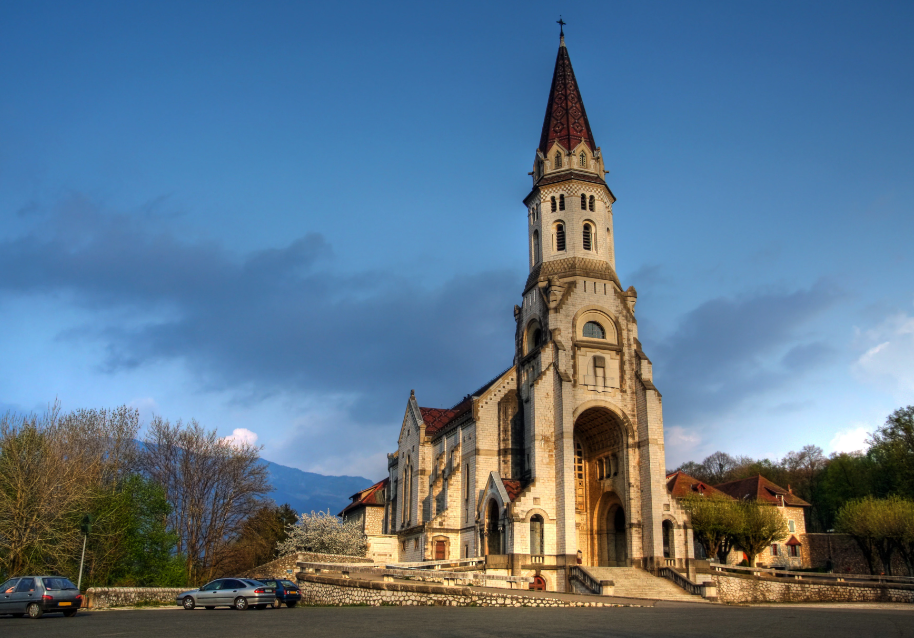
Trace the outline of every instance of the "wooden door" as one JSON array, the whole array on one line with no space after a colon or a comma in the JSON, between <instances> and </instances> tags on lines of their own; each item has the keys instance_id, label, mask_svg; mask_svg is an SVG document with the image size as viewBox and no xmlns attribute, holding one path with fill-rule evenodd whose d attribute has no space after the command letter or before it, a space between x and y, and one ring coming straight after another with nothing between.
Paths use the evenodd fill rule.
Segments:
<instances>
[{"instance_id":1,"label":"wooden door","mask_svg":"<svg viewBox=\"0 0 914 638\"><path fill-rule=\"evenodd\" d=\"M446 541L440 540L435 542L435 560L446 560Z\"/></svg>"}]
</instances>

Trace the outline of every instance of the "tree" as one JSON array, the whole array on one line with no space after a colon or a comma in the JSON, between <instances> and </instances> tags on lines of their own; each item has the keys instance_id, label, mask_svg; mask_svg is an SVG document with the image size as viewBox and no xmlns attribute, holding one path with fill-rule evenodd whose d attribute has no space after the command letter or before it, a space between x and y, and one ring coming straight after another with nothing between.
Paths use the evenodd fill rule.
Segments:
<instances>
[{"instance_id":1,"label":"tree","mask_svg":"<svg viewBox=\"0 0 914 638\"><path fill-rule=\"evenodd\" d=\"M788 533L788 526L778 508L771 504L761 502L754 500L736 501L736 508L740 522L733 536L734 543L743 549L746 554L749 566L753 566L756 558L761 552L772 544L787 537Z\"/></svg>"},{"instance_id":2,"label":"tree","mask_svg":"<svg viewBox=\"0 0 914 638\"><path fill-rule=\"evenodd\" d=\"M142 467L149 477L162 486L172 509L168 517L169 528L178 535L177 551L185 557L185 573L187 582L192 583L211 578L220 567L219 562L224 559L226 546L241 533L245 520L263 506L265 496L271 489L267 479L267 469L259 460L260 447L234 444L219 438L214 430L208 431L194 420L185 426L180 420L174 424L155 416L148 428L142 459Z\"/></svg>"},{"instance_id":3,"label":"tree","mask_svg":"<svg viewBox=\"0 0 914 638\"><path fill-rule=\"evenodd\" d=\"M732 540L742 521L735 501L728 497L720 495L712 495L704 496L696 494L691 494L682 500L683 507L688 511L694 537L704 549L707 557L719 557L721 553L727 553L732 545Z\"/></svg>"},{"instance_id":4,"label":"tree","mask_svg":"<svg viewBox=\"0 0 914 638\"><path fill-rule=\"evenodd\" d=\"M81 518L96 507L105 494L129 471L134 458L138 416L136 411L123 406L114 410L82 410L62 415L59 404L54 403L43 416L7 414L0 417L0 572L13 573L51 571L71 571L82 542L78 524Z\"/></svg>"},{"instance_id":5,"label":"tree","mask_svg":"<svg viewBox=\"0 0 914 638\"><path fill-rule=\"evenodd\" d=\"M868 496L846 503L840 510L836 518L836 530L848 534L853 537L867 561L872 574L877 574L877 557L882 564L882 571L887 574L891 574L891 557L894 547L890 532L891 524L887 521L888 511L883 500Z\"/></svg>"},{"instance_id":6,"label":"tree","mask_svg":"<svg viewBox=\"0 0 914 638\"><path fill-rule=\"evenodd\" d=\"M278 545L280 555L298 552L309 552L357 556L365 556L368 547L367 538L357 521L344 522L341 518L326 512L313 512L309 514L302 514L294 524L287 526L287 538Z\"/></svg>"},{"instance_id":7,"label":"tree","mask_svg":"<svg viewBox=\"0 0 914 638\"><path fill-rule=\"evenodd\" d=\"M868 453L876 461L875 466L879 471L875 478L875 489L879 496L894 494L914 499L914 406L908 406L897 410L888 417L885 424L871 436L871 447Z\"/></svg>"},{"instance_id":8,"label":"tree","mask_svg":"<svg viewBox=\"0 0 914 638\"><path fill-rule=\"evenodd\" d=\"M278 547L287 537L287 528L298 520L298 514L287 504L280 506L269 503L264 505L245 521L237 538L226 548L224 559L220 561L222 576L246 572L273 560L279 556Z\"/></svg>"}]
</instances>

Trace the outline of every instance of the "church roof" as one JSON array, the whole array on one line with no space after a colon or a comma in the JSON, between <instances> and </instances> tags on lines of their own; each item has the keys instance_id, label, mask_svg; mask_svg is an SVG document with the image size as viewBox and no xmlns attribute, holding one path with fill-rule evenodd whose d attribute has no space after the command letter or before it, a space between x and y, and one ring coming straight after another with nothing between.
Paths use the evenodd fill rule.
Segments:
<instances>
[{"instance_id":1,"label":"church roof","mask_svg":"<svg viewBox=\"0 0 914 638\"><path fill-rule=\"evenodd\" d=\"M389 482L389 477L351 496L352 502L337 515L341 517L348 512L360 506L384 506L384 491Z\"/></svg>"},{"instance_id":2,"label":"church roof","mask_svg":"<svg viewBox=\"0 0 914 638\"><path fill-rule=\"evenodd\" d=\"M449 409L420 407L421 416L426 428L426 436L431 436L441 431L472 408L473 399L480 396L500 379L510 368L508 368L475 391L467 395L457 404Z\"/></svg>"},{"instance_id":3,"label":"church roof","mask_svg":"<svg viewBox=\"0 0 914 638\"><path fill-rule=\"evenodd\" d=\"M667 476L667 489L673 498L683 498L691 494L729 496L729 495L695 478L680 472L675 472Z\"/></svg>"},{"instance_id":4,"label":"church roof","mask_svg":"<svg viewBox=\"0 0 914 638\"><path fill-rule=\"evenodd\" d=\"M809 503L795 495L790 489L785 490L759 474L753 477L732 481L715 486L718 489L737 499L752 499L780 505L783 497L783 505L797 507L812 507Z\"/></svg>"},{"instance_id":5,"label":"church roof","mask_svg":"<svg viewBox=\"0 0 914 638\"><path fill-rule=\"evenodd\" d=\"M524 485L521 480L513 479L502 479L503 484L511 502L515 501L524 489Z\"/></svg>"},{"instance_id":6,"label":"church roof","mask_svg":"<svg viewBox=\"0 0 914 638\"><path fill-rule=\"evenodd\" d=\"M571 151L582 141L594 152L596 145L585 110L579 88L574 75L567 49L562 38L558 52L539 147L542 153L547 153L554 142L561 144L567 151Z\"/></svg>"}]
</instances>

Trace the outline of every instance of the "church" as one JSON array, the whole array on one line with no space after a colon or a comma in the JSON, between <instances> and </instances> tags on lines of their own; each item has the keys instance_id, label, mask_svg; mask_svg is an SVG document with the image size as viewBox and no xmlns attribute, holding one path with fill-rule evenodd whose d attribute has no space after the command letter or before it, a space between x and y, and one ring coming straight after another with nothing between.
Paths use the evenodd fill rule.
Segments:
<instances>
[{"instance_id":1,"label":"church","mask_svg":"<svg viewBox=\"0 0 914 638\"><path fill-rule=\"evenodd\" d=\"M408 562L485 557L487 571L534 577L539 587L554 591L568 591L571 566L656 568L693 558L693 545L686 515L667 489L661 395L652 382L652 365L639 340L634 287L624 288L616 273L613 224L614 195L607 184L604 158L591 127L562 33L532 173L532 188L523 201L526 208L529 274L514 312L516 324L513 365L450 408L422 407L421 398L410 392L395 452L388 455L389 476L366 492L373 506L359 509L373 515L372 551L389 561Z\"/></svg>"}]
</instances>

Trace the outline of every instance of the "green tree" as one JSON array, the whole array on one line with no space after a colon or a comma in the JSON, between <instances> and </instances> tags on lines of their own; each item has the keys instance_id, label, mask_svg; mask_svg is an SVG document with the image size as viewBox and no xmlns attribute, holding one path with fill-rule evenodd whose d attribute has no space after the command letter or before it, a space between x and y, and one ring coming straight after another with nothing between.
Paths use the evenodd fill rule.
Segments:
<instances>
[{"instance_id":1,"label":"green tree","mask_svg":"<svg viewBox=\"0 0 914 638\"><path fill-rule=\"evenodd\" d=\"M246 572L280 557L277 546L287 539L287 527L294 524L298 519L297 513L287 504L280 506L268 502L244 522L240 534L226 549L226 555L220 562L220 573L226 576Z\"/></svg>"},{"instance_id":2,"label":"green tree","mask_svg":"<svg viewBox=\"0 0 914 638\"><path fill-rule=\"evenodd\" d=\"M736 531L733 535L734 543L743 549L746 554L749 566L754 566L756 558L761 552L775 542L785 539L789 533L787 523L777 507L771 504L750 500L750 501L736 501L736 507L740 521Z\"/></svg>"},{"instance_id":3,"label":"green tree","mask_svg":"<svg viewBox=\"0 0 914 638\"><path fill-rule=\"evenodd\" d=\"M875 474L873 486L877 496L885 496L895 494L909 498L914 498L914 406L908 406L897 410L888 417L885 424L872 435L872 444L868 453L874 462L874 468L878 470Z\"/></svg>"},{"instance_id":4,"label":"green tree","mask_svg":"<svg viewBox=\"0 0 914 638\"><path fill-rule=\"evenodd\" d=\"M728 552L732 545L732 540L742 524L742 519L736 503L733 499L720 495L714 495L704 496L696 494L691 494L682 500L683 507L688 511L695 539L699 542L708 557L717 557Z\"/></svg>"},{"instance_id":5,"label":"green tree","mask_svg":"<svg viewBox=\"0 0 914 638\"><path fill-rule=\"evenodd\" d=\"M891 508L884 499L878 499L868 496L846 503L839 511L836 518L836 530L847 534L853 537L867 561L872 574L878 574L877 559L881 562L882 573L891 574L891 557L895 547L895 543L891 518Z\"/></svg>"}]
</instances>

